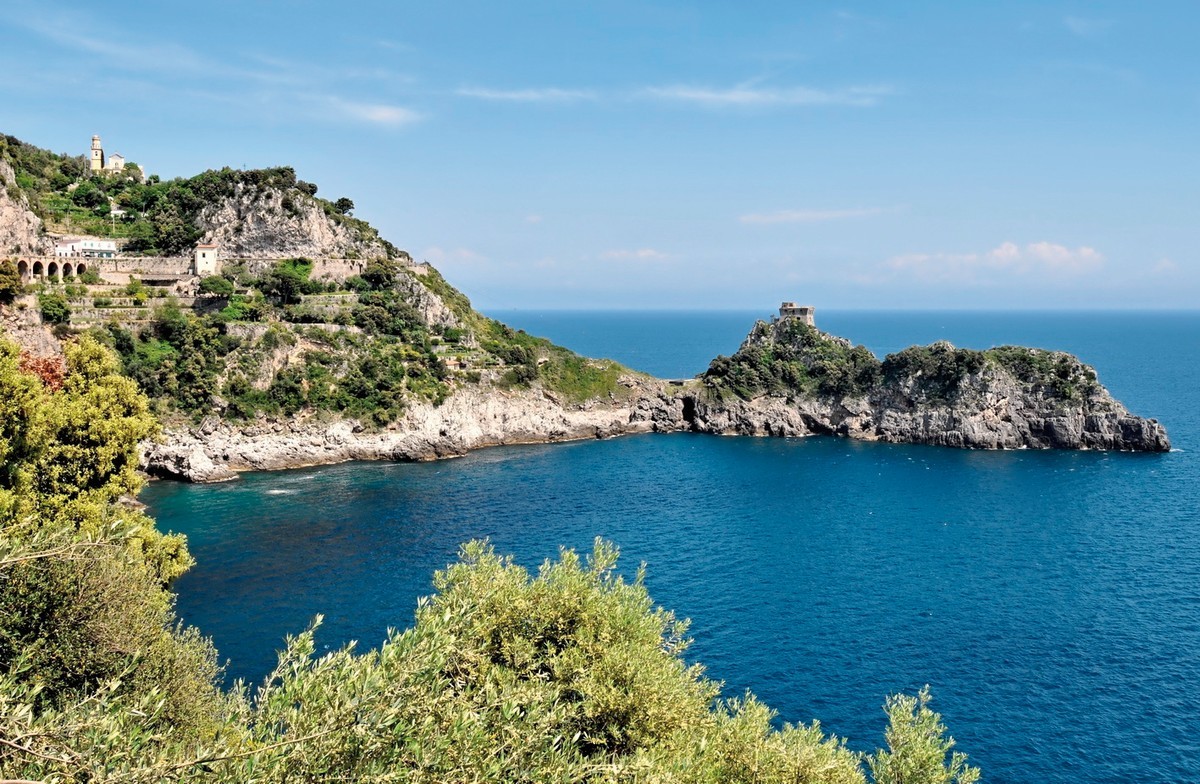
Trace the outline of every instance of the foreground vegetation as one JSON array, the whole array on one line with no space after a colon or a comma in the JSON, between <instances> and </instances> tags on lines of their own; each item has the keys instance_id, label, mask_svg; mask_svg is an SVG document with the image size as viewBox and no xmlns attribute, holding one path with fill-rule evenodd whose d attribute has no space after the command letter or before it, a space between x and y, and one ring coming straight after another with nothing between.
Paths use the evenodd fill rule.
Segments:
<instances>
[{"instance_id":1,"label":"foreground vegetation","mask_svg":"<svg viewBox=\"0 0 1200 784\"><path fill-rule=\"evenodd\" d=\"M887 747L864 757L822 733L818 725L773 727L771 711L751 696L726 702L698 666L685 663L686 625L652 603L640 577L628 582L616 573L617 550L600 542L587 559L567 550L533 576L479 541L463 547L460 561L435 576L436 595L420 603L413 628L391 634L379 649L361 654L350 648L317 657L314 627L289 640L274 672L258 687L217 688L216 653L197 633L179 627L172 614L169 584L190 562L182 539L157 533L149 519L120 501L137 490L136 444L156 429L146 400L120 372L114 355L86 336L68 348L65 366L20 356L14 345L0 342L0 701L0 777L33 781L312 781L879 782L972 782L979 774L956 753L925 693L888 699Z\"/></svg>"}]
</instances>

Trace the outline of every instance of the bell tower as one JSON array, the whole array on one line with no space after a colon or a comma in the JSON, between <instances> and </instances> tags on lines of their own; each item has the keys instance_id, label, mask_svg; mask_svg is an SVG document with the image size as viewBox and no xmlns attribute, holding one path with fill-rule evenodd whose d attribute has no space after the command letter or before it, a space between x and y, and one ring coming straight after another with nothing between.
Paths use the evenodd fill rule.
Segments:
<instances>
[{"instance_id":1,"label":"bell tower","mask_svg":"<svg viewBox=\"0 0 1200 784\"><path fill-rule=\"evenodd\" d=\"M105 163L104 155L100 137L99 135L93 135L91 145L90 173L97 174L103 171Z\"/></svg>"}]
</instances>

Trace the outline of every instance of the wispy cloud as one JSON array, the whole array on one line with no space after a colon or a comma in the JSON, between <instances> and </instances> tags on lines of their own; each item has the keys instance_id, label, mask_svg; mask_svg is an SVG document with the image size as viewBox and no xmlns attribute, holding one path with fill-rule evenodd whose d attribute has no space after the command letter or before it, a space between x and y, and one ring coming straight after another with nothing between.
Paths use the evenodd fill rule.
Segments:
<instances>
[{"instance_id":1,"label":"wispy cloud","mask_svg":"<svg viewBox=\"0 0 1200 784\"><path fill-rule=\"evenodd\" d=\"M543 220L543 216L536 214L530 214L525 217L525 222L531 224L540 224Z\"/></svg>"},{"instance_id":2,"label":"wispy cloud","mask_svg":"<svg viewBox=\"0 0 1200 784\"><path fill-rule=\"evenodd\" d=\"M810 209L794 210L783 210L770 213L758 213L741 215L738 219L741 223L763 225L785 223L818 223L845 219L865 217L877 215L885 211L881 208L865 208L865 209L817 210Z\"/></svg>"},{"instance_id":3,"label":"wispy cloud","mask_svg":"<svg viewBox=\"0 0 1200 784\"><path fill-rule=\"evenodd\" d=\"M880 99L894 92L891 88L883 85L869 86L855 86L837 89L822 89L802 86L779 88L748 86L744 85L727 88L690 85L670 85L643 88L636 95L649 99L714 108L837 105L867 107L876 105Z\"/></svg>"},{"instance_id":4,"label":"wispy cloud","mask_svg":"<svg viewBox=\"0 0 1200 784\"><path fill-rule=\"evenodd\" d=\"M1027 275L1040 275L1075 276L1090 273L1103 266L1104 256L1092 247L1082 246L1073 249L1060 244L1043 241L1020 246L1012 242L1005 242L990 251L979 253L917 253L900 255L890 259L882 266L892 273L909 275L922 280L948 282L985 282L998 276Z\"/></svg>"},{"instance_id":5,"label":"wispy cloud","mask_svg":"<svg viewBox=\"0 0 1200 784\"><path fill-rule=\"evenodd\" d=\"M218 64L208 62L195 51L187 47L169 42L132 46L125 43L77 31L95 29L94 22L83 17L59 13L47 16L34 12L13 14L11 22L69 50L99 56L118 67L135 70L153 70L157 72L198 72L212 67L217 73L223 70Z\"/></svg>"},{"instance_id":6,"label":"wispy cloud","mask_svg":"<svg viewBox=\"0 0 1200 784\"><path fill-rule=\"evenodd\" d=\"M403 107L380 103L362 103L331 96L324 96L324 99L343 119L382 126L397 127L412 124L424 118L420 113Z\"/></svg>"},{"instance_id":7,"label":"wispy cloud","mask_svg":"<svg viewBox=\"0 0 1200 784\"><path fill-rule=\"evenodd\" d=\"M671 258L670 254L651 248L641 248L639 249L619 249L606 251L600 254L600 258L607 260L624 261L664 261Z\"/></svg>"},{"instance_id":8,"label":"wispy cloud","mask_svg":"<svg viewBox=\"0 0 1200 784\"><path fill-rule=\"evenodd\" d=\"M1113 25L1111 20L1070 16L1066 16L1063 21L1066 28L1074 35L1087 38L1097 37L1107 32Z\"/></svg>"},{"instance_id":9,"label":"wispy cloud","mask_svg":"<svg viewBox=\"0 0 1200 784\"><path fill-rule=\"evenodd\" d=\"M674 85L652 86L606 92L594 89L568 89L553 87L539 87L504 89L473 86L461 87L454 91L456 96L496 102L562 104L590 101L655 101L715 109L724 108L837 105L866 107L875 105L882 98L895 92L886 85L853 86L839 89L823 89L801 86L775 88L759 86L760 78L729 87L716 87L697 85Z\"/></svg>"},{"instance_id":10,"label":"wispy cloud","mask_svg":"<svg viewBox=\"0 0 1200 784\"><path fill-rule=\"evenodd\" d=\"M339 65L329 67L252 52L239 59L215 58L197 49L165 39L134 46L78 31L96 30L100 25L85 12L50 11L25 5L21 13L14 14L13 23L61 48L67 62L83 57L92 84L127 84L121 93L146 100L186 96L207 102L241 107L243 111L276 121L282 118L299 118L320 122L352 123L397 128L422 120L422 114L388 100L373 99L369 92L364 96L363 83L372 82L390 86L410 80L402 74L377 67L361 68Z\"/></svg>"},{"instance_id":11,"label":"wispy cloud","mask_svg":"<svg viewBox=\"0 0 1200 784\"><path fill-rule=\"evenodd\" d=\"M1179 264L1169 258L1161 258L1152 268L1152 272L1160 275L1173 273L1179 270Z\"/></svg>"},{"instance_id":12,"label":"wispy cloud","mask_svg":"<svg viewBox=\"0 0 1200 784\"><path fill-rule=\"evenodd\" d=\"M567 89L550 87L511 89L498 89L478 87L461 87L454 92L459 96L498 102L533 103L566 103L597 99L598 95L595 91L589 90Z\"/></svg>"}]
</instances>

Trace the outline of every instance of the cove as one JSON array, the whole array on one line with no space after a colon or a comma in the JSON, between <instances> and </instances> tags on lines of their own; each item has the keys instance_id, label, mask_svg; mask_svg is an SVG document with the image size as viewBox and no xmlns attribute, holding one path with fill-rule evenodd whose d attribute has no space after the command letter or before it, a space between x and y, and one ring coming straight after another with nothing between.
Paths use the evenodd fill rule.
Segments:
<instances>
[{"instance_id":1,"label":"cove","mask_svg":"<svg viewBox=\"0 0 1200 784\"><path fill-rule=\"evenodd\" d=\"M1180 450L1163 455L1045 452L975 452L816 438L787 440L661 434L556 445L486 449L452 461L415 464L363 463L245 476L237 483L207 486L155 483L142 495L163 528L186 532L198 565L178 582L180 616L213 638L233 677L259 678L269 670L284 635L301 631L316 613L326 614L318 646L377 645L389 626L408 626L417 597L430 593L432 572L453 559L459 542L484 536L531 568L563 545L586 550L597 535L618 543L627 575L645 561L653 599L693 621L690 660L703 662L731 696L750 689L788 721L817 720L861 749L881 743L883 696L929 683L950 731L990 782L1186 781L1200 761L1194 742L1200 683L1200 492L1196 317L1164 317L1120 325L1099 317L1065 316L995 320L941 315L868 320L838 331L857 339L876 325L888 341L917 342L928 334L986 348L1020 327L1027 343L1074 351L1097 366L1102 380L1133 409L1162 418Z\"/></svg>"}]
</instances>

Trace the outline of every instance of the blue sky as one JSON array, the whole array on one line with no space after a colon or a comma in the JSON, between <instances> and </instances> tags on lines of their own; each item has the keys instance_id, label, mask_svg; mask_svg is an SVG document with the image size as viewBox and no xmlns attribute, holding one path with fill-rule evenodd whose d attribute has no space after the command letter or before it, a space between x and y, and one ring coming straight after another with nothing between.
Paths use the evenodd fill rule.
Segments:
<instances>
[{"instance_id":1,"label":"blue sky","mask_svg":"<svg viewBox=\"0 0 1200 784\"><path fill-rule=\"evenodd\" d=\"M92 136L164 177L191 175L208 168L291 165L330 198L346 195L393 243L436 265L482 308L772 308L783 298L835 308L1195 308L1200 302L1200 6L1193 2L801 3L323 2L83 3L7 0L0 24L0 131L61 152L84 153Z\"/></svg>"}]
</instances>

